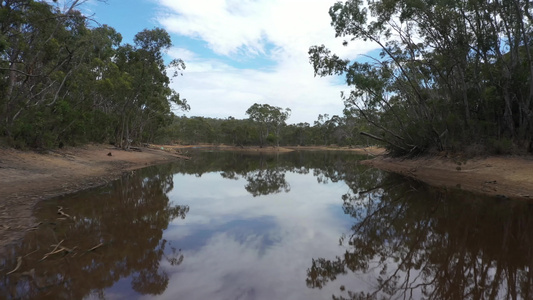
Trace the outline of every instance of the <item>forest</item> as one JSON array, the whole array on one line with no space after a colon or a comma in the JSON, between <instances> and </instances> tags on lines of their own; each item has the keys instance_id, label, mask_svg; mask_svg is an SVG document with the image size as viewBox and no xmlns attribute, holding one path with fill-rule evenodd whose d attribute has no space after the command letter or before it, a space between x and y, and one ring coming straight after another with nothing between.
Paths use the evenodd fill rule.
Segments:
<instances>
[{"instance_id":1,"label":"forest","mask_svg":"<svg viewBox=\"0 0 533 300\"><path fill-rule=\"evenodd\" d=\"M170 79L167 75L167 70L176 77L185 67L184 61L178 59L165 64L162 53L171 46L170 36L165 30L158 28L144 30L135 35L134 44L121 44L121 34L107 25L99 26L78 10L83 1L71 1L71 6L65 9L45 1L19 0L8 0L0 2L0 115L0 132L9 145L19 148L53 148L90 142L113 143L123 148L128 148L131 142L154 140L153 132L172 121L171 103L184 111L189 108L187 101L169 87Z\"/></svg>"},{"instance_id":2,"label":"forest","mask_svg":"<svg viewBox=\"0 0 533 300\"><path fill-rule=\"evenodd\" d=\"M316 76L341 76L352 91L341 96L346 108L341 115L320 114L313 123L288 124L291 109L256 103L246 110L247 119L176 116L171 108L188 111L189 103L168 86L171 80L178 80L186 62L178 59L165 64L164 53L172 44L168 32L159 28L143 30L135 36L133 45L122 43L121 34L109 26L97 24L79 11L80 1L72 1L69 8L61 9L47 1L9 0L0 2L0 136L7 144L19 148L53 148L90 142L111 143L123 148L142 143L227 144L238 146L323 145L356 146L375 144L384 145L394 155L417 155L430 152L465 151L476 154L489 153L533 153L533 10L529 1L521 0L498 1L396 0L369 1L351 0L336 3L328 10L336 37L346 45L368 40L380 48L380 54L361 60L350 60L337 56L322 44L309 47L309 59Z\"/></svg>"},{"instance_id":3,"label":"forest","mask_svg":"<svg viewBox=\"0 0 533 300\"><path fill-rule=\"evenodd\" d=\"M426 152L447 150L489 152L532 151L533 125L533 42L533 12L531 0L477 0L459 1L437 0L385 0L377 1L349 0L337 3L328 10L335 33L346 44L370 41L380 48L380 57L368 57L369 62L348 61L334 54L323 45L312 46L308 52L317 76L343 75L352 90L342 97L348 110L352 110L373 125L380 133L373 137L386 143L393 155L415 155Z\"/></svg>"},{"instance_id":4,"label":"forest","mask_svg":"<svg viewBox=\"0 0 533 300\"><path fill-rule=\"evenodd\" d=\"M203 143L232 145L241 147L250 146L270 147L275 146L348 146L375 145L376 141L368 137L358 134L362 128L371 132L376 132L373 128L369 127L363 119L347 115L339 116L335 115L321 114L312 125L306 122L302 122L295 124L288 124L284 121L274 119L269 119L267 115L258 120L252 117L245 119L237 119L230 117L223 119L200 117L175 116L170 126L162 127L156 136L156 143L168 144L177 143L191 145ZM283 113L281 108L271 106L267 104L254 104L249 110L254 107L271 107L275 112Z\"/></svg>"}]
</instances>

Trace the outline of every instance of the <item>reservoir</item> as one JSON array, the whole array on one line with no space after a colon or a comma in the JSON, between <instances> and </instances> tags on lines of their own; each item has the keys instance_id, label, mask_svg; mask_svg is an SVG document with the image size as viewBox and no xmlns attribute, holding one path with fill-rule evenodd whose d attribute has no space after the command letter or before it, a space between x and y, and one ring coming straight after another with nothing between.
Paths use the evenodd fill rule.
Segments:
<instances>
[{"instance_id":1,"label":"reservoir","mask_svg":"<svg viewBox=\"0 0 533 300\"><path fill-rule=\"evenodd\" d=\"M492 198L450 189L431 187L414 180L358 164L366 157L347 152L323 151L299 151L271 154L197 151L189 153L191 159L125 173L121 178L104 186L41 202L35 209L34 216L37 225L26 233L20 242L10 247L0 259L0 299L6 299L533 299L533 203L503 198Z\"/></svg>"}]
</instances>

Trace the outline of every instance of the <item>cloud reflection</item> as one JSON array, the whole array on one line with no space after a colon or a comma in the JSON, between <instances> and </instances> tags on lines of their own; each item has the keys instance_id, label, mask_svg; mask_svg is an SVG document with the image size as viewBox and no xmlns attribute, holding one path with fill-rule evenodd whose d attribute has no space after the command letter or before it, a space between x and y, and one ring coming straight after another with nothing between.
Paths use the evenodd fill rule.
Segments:
<instances>
[{"instance_id":1,"label":"cloud reflection","mask_svg":"<svg viewBox=\"0 0 533 300\"><path fill-rule=\"evenodd\" d=\"M287 172L284 177L291 187L290 193L270 194L264 197L254 197L244 190L245 179L232 180L224 179L216 173L203 174L201 178L190 176L176 175L174 191L169 198L190 203L190 212L185 222L168 229L164 237L184 246L184 254L187 259L175 272L169 271L169 284L167 290L156 299L297 299L328 298L340 288L334 284L322 290L311 290L306 288L306 271L312 258L323 255L338 255L345 250L341 247L330 247L338 243L338 238L347 227L347 218L338 209L342 203L342 195L349 189L342 181L319 186L313 174L300 174Z\"/></svg>"}]
</instances>

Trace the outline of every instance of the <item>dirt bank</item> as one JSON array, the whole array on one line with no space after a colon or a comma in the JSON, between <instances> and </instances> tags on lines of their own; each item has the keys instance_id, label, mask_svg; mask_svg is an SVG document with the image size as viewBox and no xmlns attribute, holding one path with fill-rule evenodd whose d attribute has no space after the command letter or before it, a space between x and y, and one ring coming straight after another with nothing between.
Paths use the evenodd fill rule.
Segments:
<instances>
[{"instance_id":1,"label":"dirt bank","mask_svg":"<svg viewBox=\"0 0 533 300\"><path fill-rule=\"evenodd\" d=\"M512 198L533 199L533 156L495 156L469 159L432 156L415 159L398 159L379 156L371 160L366 160L361 163L381 169L406 175L435 186L441 186L461 189L493 196L500 196Z\"/></svg>"},{"instance_id":2,"label":"dirt bank","mask_svg":"<svg viewBox=\"0 0 533 300\"><path fill-rule=\"evenodd\" d=\"M32 210L35 204L41 200L104 184L120 176L122 172L156 164L173 161L184 157L173 151L165 151L158 148L139 148L143 152L131 151L123 151L107 145L89 145L84 147L70 148L39 153L31 151L19 151L12 149L0 149L0 247L10 243L20 237L22 233L33 225Z\"/></svg>"}]
</instances>

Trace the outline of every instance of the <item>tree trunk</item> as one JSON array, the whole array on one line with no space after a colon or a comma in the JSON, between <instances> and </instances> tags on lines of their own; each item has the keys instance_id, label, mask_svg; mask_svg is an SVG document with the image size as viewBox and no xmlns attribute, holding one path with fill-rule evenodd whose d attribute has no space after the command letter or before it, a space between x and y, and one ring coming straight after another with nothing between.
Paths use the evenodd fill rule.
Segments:
<instances>
[{"instance_id":1,"label":"tree trunk","mask_svg":"<svg viewBox=\"0 0 533 300\"><path fill-rule=\"evenodd\" d=\"M361 135L369 137L376 140L384 142L394 147L395 148L399 149L405 152L407 152L409 151L405 148L395 144L387 140L376 136L369 133L364 132L360 132Z\"/></svg>"}]
</instances>

